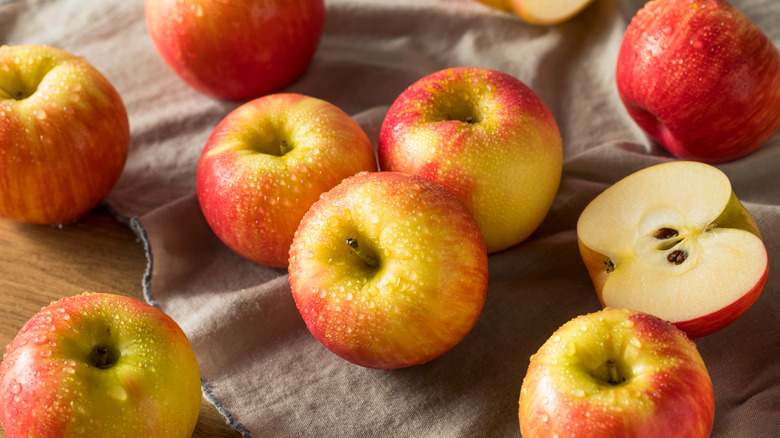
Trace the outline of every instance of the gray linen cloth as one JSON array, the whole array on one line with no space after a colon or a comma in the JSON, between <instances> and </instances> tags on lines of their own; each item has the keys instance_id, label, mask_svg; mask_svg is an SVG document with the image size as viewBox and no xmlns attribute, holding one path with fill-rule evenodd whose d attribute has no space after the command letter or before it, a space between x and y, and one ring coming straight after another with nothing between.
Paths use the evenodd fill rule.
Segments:
<instances>
[{"instance_id":1,"label":"gray linen cloth","mask_svg":"<svg viewBox=\"0 0 780 438\"><path fill-rule=\"evenodd\" d=\"M391 371L364 369L337 358L310 336L291 298L286 270L265 268L234 255L212 233L201 214L195 192L195 166L206 139L219 121L242 102L219 101L196 93L174 75L158 55L146 30L142 0L0 0L0 44L49 44L85 57L108 77L122 95L130 117L132 144L129 160L120 181L105 201L145 244L149 262L147 275L139 281L147 300L172 316L190 337L199 360L205 396L215 404L234 428L247 437L519 437L517 408L520 386L531 356L557 327L575 316L601 308L577 249L575 225L583 206L612 183L638 169L673 159L638 130L618 100L614 78L617 51L626 25L644 2L637 0L598 0L573 20L559 26L537 27L472 0L326 0L326 26L317 54L304 76L284 90L312 95L338 105L358 121L375 144L386 109L404 88L422 76L450 66L482 66L504 71L524 81L548 104L560 127L565 148L561 188L544 223L526 242L489 258L490 274L487 300L479 322L461 344L438 359L421 366ZM696 341L714 382L716 402L715 437L780 437L780 212L777 176L780 165L780 137L778 133L761 149L748 157L717 166L728 174L736 192L757 221L768 247L771 268L767 285L757 304L728 328ZM776 0L734 0L735 4L761 27L774 43L780 46L780 3Z\"/></svg>"}]
</instances>

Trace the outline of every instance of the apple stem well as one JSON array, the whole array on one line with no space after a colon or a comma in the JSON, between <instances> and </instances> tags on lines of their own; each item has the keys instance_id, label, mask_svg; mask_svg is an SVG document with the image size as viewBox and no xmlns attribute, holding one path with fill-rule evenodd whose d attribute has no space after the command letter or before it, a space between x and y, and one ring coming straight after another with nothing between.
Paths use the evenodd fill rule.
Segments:
<instances>
[{"instance_id":1,"label":"apple stem well","mask_svg":"<svg viewBox=\"0 0 780 438\"><path fill-rule=\"evenodd\" d=\"M378 260L368 254L360 248L357 238L353 237L348 237L346 240L347 245L351 247L354 252L367 264L372 267L376 267L378 264Z\"/></svg>"},{"instance_id":2,"label":"apple stem well","mask_svg":"<svg viewBox=\"0 0 780 438\"><path fill-rule=\"evenodd\" d=\"M96 345L90 353L90 358L89 363L92 363L96 367L102 369L106 369L110 368L116 364L118 360L118 356L115 350L103 345Z\"/></svg>"}]
</instances>

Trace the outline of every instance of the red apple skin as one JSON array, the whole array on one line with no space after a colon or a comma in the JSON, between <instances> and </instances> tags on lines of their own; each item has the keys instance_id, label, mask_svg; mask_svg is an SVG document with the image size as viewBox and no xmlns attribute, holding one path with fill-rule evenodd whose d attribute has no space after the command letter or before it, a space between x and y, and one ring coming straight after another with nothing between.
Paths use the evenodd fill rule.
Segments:
<instances>
[{"instance_id":1,"label":"red apple skin","mask_svg":"<svg viewBox=\"0 0 780 438\"><path fill-rule=\"evenodd\" d=\"M190 437L196 425L201 401L200 377L194 352L184 332L170 317L158 309L142 301L114 294L85 293L59 300L42 309L27 322L6 349L0 368L0 419L7 437L137 436L152 437ZM118 364L108 370L88 365L90 348L106 339L113 339L120 355ZM118 399L109 394L113 384L121 385L126 391Z\"/></svg>"},{"instance_id":2,"label":"red apple skin","mask_svg":"<svg viewBox=\"0 0 780 438\"><path fill-rule=\"evenodd\" d=\"M196 177L197 195L205 218L217 236L236 253L257 263L272 267L287 268L290 245L301 218L319 197L347 177L363 171L377 170L376 156L370 141L364 131L350 116L334 105L322 100L296 93L280 93L260 97L242 105L226 116L216 127L207 141L198 164ZM284 140L295 147L282 157L255 151L268 138Z\"/></svg>"},{"instance_id":3,"label":"red apple skin","mask_svg":"<svg viewBox=\"0 0 780 438\"><path fill-rule=\"evenodd\" d=\"M441 186L419 176L384 171L361 173L347 179L326 194L313 206L302 220L290 252L289 280L293 296L300 313L312 335L337 356L357 365L377 369L395 369L419 365L439 357L459 343L477 322L486 298L488 277L487 253L481 233L465 206ZM347 261L355 255L344 255L344 239L353 232L364 242L362 246L373 248L379 261L377 270L367 275L367 285L353 289L354 280L351 276L360 269ZM383 231L379 237L366 232L355 211L369 203ZM411 231L398 235L393 226L405 222L415 223ZM386 248L381 245L408 238L411 243ZM423 254L421 258L398 255L408 251ZM378 286L375 294L366 294L367 287ZM386 285L397 282L401 285L394 289ZM336 222L343 224L343 229L335 229ZM428 230L417 233L421 226ZM426 250L416 249L422 244Z\"/></svg>"},{"instance_id":4,"label":"red apple skin","mask_svg":"<svg viewBox=\"0 0 780 438\"><path fill-rule=\"evenodd\" d=\"M740 11L723 0L654 0L646 4L632 20L626 31L618 55L616 74L617 89L630 115L642 129L678 158L713 163L732 160L753 152L766 142L780 127L780 52L760 29Z\"/></svg>"},{"instance_id":5,"label":"red apple skin","mask_svg":"<svg viewBox=\"0 0 780 438\"><path fill-rule=\"evenodd\" d=\"M0 51L0 155L0 218L25 223L56 225L75 220L94 207L110 192L122 173L130 146L130 132L127 114L121 97L109 81L85 59L53 47L43 46L1 46ZM15 89L20 77L31 86L29 97L19 100L4 93ZM33 66L40 66L46 74L33 73Z\"/></svg>"},{"instance_id":6,"label":"red apple skin","mask_svg":"<svg viewBox=\"0 0 780 438\"><path fill-rule=\"evenodd\" d=\"M567 323L571 336L584 335L583 327L587 327L589 316L601 314L607 319L607 312L620 312L629 315L622 324L632 327L635 338L642 347L654 349L659 363L640 366L640 373L620 385L632 385L641 380L634 388L626 387L607 404L577 393L578 383L573 376L577 374L566 375L566 381L558 381L552 367L559 366L558 360L567 360L567 341L560 330L546 342L532 358L521 391L519 414L522 437L597 438L623 437L628 438L705 438L709 436L714 422L714 395L713 386L705 365L694 344L684 333L668 322L649 314L622 309L607 308L594 314L580 316ZM631 397L622 403L617 398ZM593 349L603 348L594 342Z\"/></svg>"},{"instance_id":7,"label":"red apple skin","mask_svg":"<svg viewBox=\"0 0 780 438\"><path fill-rule=\"evenodd\" d=\"M213 97L234 100L249 99L276 91L292 83L302 75L311 62L319 44L324 25L324 0L255 0L245 1L201 0L147 0L145 4L146 21L149 33L161 56L173 71L192 87L202 93Z\"/></svg>"}]
</instances>

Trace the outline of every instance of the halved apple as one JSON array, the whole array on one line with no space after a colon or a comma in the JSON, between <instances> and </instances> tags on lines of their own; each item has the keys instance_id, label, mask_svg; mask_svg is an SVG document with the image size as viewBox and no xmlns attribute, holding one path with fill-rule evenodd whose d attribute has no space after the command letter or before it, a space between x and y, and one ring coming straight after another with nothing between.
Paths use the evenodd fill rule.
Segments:
<instances>
[{"instance_id":1,"label":"halved apple","mask_svg":"<svg viewBox=\"0 0 780 438\"><path fill-rule=\"evenodd\" d=\"M697 338L717 331L734 321L756 302L766 282L768 271L768 256L756 223L734 194L728 177L718 169L708 164L688 161L675 161L652 166L634 173L617 182L594 199L581 213L576 227L580 252L603 306L632 309L652 314L673 323L691 338Z\"/></svg>"},{"instance_id":2,"label":"halved apple","mask_svg":"<svg viewBox=\"0 0 780 438\"><path fill-rule=\"evenodd\" d=\"M564 22L572 18L594 1L592 0L508 0L512 3L514 12L522 19L528 23L540 25L552 25Z\"/></svg>"}]
</instances>

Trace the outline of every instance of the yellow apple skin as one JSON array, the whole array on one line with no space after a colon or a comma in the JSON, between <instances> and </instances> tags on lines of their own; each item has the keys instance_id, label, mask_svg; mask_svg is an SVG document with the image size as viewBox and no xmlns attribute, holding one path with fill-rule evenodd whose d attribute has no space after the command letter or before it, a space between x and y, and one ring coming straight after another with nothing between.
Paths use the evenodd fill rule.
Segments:
<instances>
[{"instance_id":1,"label":"yellow apple skin","mask_svg":"<svg viewBox=\"0 0 780 438\"><path fill-rule=\"evenodd\" d=\"M381 130L378 145L379 169L419 175L437 182L454 194L466 205L481 229L489 253L494 253L519 244L535 231L545 217L558 191L562 169L562 142L557 123L544 102L529 88L519 80L505 73L485 68L465 67L441 70L420 79L401 93L388 111Z\"/></svg>"},{"instance_id":2,"label":"yellow apple skin","mask_svg":"<svg viewBox=\"0 0 780 438\"><path fill-rule=\"evenodd\" d=\"M695 339L708 335L724 328L744 314L758 299L766 283L769 270L768 259L764 269L763 274L753 286L745 291L741 297L730 304L713 312L694 318L677 320L666 315L657 315L669 320L686 333L690 339ZM604 254L589 247L583 241L578 226L578 247L583 261L591 279L600 302L605 308L615 305L604 298L603 292L605 285L615 271L621 269L620 264L612 263L615 258L635 258L637 255L615 254ZM746 231L761 239L761 234L756 223L744 206L732 190L730 196L721 214L711 222L716 228L737 229ZM687 231L691 235L708 232L707 227ZM671 162L658 166L669 165L683 166L686 162ZM708 166L705 164L696 164L700 166Z\"/></svg>"}]
</instances>

